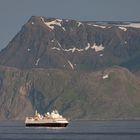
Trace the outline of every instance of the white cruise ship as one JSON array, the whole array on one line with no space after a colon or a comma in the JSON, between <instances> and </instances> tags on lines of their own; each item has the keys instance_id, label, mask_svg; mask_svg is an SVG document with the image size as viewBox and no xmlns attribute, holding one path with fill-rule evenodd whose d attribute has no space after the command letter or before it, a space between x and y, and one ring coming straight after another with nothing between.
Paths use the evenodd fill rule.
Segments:
<instances>
[{"instance_id":1,"label":"white cruise ship","mask_svg":"<svg viewBox=\"0 0 140 140\"><path fill-rule=\"evenodd\" d=\"M61 117L63 116L59 114L57 110L55 110L50 113L48 112L44 115L39 114L37 111L36 111L34 116L30 117L26 117L25 120L25 125L29 127L66 127L68 124L69 123L67 119L63 117Z\"/></svg>"}]
</instances>

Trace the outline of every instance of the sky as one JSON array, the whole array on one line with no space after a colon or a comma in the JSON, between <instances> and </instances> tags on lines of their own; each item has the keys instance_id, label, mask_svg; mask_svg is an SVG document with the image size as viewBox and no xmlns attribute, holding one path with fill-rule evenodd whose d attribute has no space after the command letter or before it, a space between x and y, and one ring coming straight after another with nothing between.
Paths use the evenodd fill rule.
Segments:
<instances>
[{"instance_id":1,"label":"sky","mask_svg":"<svg viewBox=\"0 0 140 140\"><path fill-rule=\"evenodd\" d=\"M7 45L15 35L19 32L21 28L28 20L31 16L40 16L53 17L65 19L73 19L81 21L140 21L140 0L0 0L0 50L5 47L7 46Z\"/></svg>"}]
</instances>

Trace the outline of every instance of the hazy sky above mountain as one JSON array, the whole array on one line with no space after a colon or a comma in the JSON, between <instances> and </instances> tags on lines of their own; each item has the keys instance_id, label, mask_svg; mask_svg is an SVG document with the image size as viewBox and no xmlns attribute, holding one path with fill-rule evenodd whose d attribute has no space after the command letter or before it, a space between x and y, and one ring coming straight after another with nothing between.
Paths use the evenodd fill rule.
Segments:
<instances>
[{"instance_id":1,"label":"hazy sky above mountain","mask_svg":"<svg viewBox=\"0 0 140 140\"><path fill-rule=\"evenodd\" d=\"M120 21L140 21L140 0L0 0L0 48L4 48L9 42L16 34L32 15L41 16L64 18L80 20L84 20L105 21L111 20Z\"/></svg>"}]
</instances>

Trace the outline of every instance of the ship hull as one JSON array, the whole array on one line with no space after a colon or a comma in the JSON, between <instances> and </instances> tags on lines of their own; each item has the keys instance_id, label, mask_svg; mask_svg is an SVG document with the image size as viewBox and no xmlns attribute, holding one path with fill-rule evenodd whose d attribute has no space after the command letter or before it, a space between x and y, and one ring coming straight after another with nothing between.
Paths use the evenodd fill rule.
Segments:
<instances>
[{"instance_id":1,"label":"ship hull","mask_svg":"<svg viewBox=\"0 0 140 140\"><path fill-rule=\"evenodd\" d=\"M68 124L69 123L26 123L26 127L66 127Z\"/></svg>"}]
</instances>

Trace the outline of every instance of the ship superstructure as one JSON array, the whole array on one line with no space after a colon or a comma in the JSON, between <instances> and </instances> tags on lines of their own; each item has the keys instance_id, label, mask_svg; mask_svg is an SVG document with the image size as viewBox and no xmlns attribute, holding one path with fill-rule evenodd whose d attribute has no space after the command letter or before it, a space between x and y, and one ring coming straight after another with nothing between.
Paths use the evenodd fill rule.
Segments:
<instances>
[{"instance_id":1,"label":"ship superstructure","mask_svg":"<svg viewBox=\"0 0 140 140\"><path fill-rule=\"evenodd\" d=\"M25 122L26 126L33 127L31 126L35 127L39 127L37 126L42 127L66 127L68 124L69 123L68 120L61 115L59 114L57 110L53 110L55 111L45 113L45 115L42 115L40 114L36 111L34 116L32 117L26 117Z\"/></svg>"}]
</instances>

